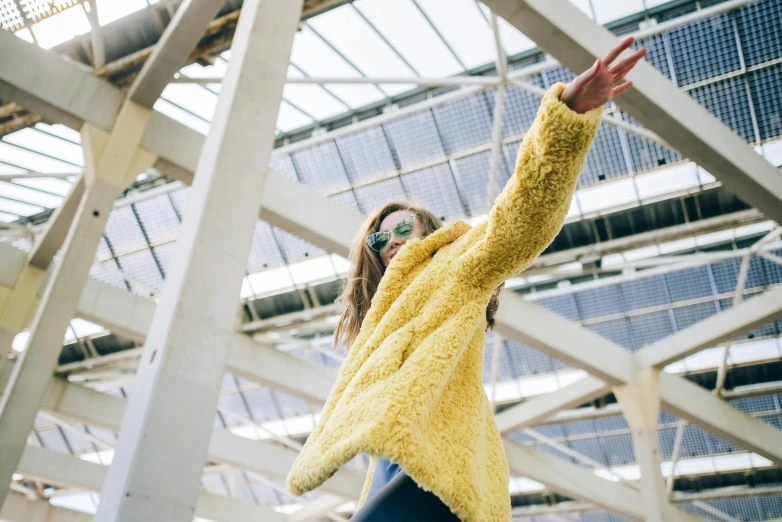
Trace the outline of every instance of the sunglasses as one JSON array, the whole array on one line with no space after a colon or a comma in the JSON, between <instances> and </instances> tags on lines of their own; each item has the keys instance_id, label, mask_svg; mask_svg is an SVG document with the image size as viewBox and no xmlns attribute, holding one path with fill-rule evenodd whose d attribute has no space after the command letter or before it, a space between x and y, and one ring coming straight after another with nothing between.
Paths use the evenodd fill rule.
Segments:
<instances>
[{"instance_id":1,"label":"sunglasses","mask_svg":"<svg viewBox=\"0 0 782 522\"><path fill-rule=\"evenodd\" d=\"M403 219L398 223L395 226L392 231L395 237L401 240L408 240L412 235L414 230L415 220L415 216L411 215ZM381 231L370 234L366 240L369 247L378 252L380 252L388 246L390 239L390 232Z\"/></svg>"}]
</instances>

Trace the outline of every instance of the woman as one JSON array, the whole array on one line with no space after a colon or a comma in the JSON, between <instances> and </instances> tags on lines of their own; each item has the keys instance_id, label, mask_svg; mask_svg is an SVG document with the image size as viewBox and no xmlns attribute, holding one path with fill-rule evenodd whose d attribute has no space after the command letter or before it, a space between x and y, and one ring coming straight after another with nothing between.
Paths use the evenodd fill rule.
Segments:
<instances>
[{"instance_id":1,"label":"woman","mask_svg":"<svg viewBox=\"0 0 782 522\"><path fill-rule=\"evenodd\" d=\"M318 487L343 465L362 452L373 456L353 522L462 520L468 522L510 522L509 473L502 443L482 383L484 332L493 322L497 289L507 279L527 267L560 231L589 147L599 126L603 105L632 86L622 79L646 53L643 48L612 66L617 57L634 43L629 37L567 86L558 83L545 94L537 118L521 144L515 172L491 210L488 221L472 228L460 221L443 226L429 211L405 204L384 205L369 217L356 238L351 255L353 269L341 299L347 306L336 330L335 339L351 347L317 425L295 462L286 482L297 496Z\"/></svg>"}]
</instances>

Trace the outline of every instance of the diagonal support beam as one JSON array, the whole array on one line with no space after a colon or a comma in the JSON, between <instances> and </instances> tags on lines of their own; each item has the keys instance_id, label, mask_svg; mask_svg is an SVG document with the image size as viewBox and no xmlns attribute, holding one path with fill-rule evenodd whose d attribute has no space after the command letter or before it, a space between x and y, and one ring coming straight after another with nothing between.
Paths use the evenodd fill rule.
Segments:
<instances>
[{"instance_id":1,"label":"diagonal support beam","mask_svg":"<svg viewBox=\"0 0 782 522\"><path fill-rule=\"evenodd\" d=\"M12 522L91 522L92 518L90 514L60 507L54 505L45 500L31 500L19 494L9 494L0 512L0 519Z\"/></svg>"},{"instance_id":2,"label":"diagonal support beam","mask_svg":"<svg viewBox=\"0 0 782 522\"><path fill-rule=\"evenodd\" d=\"M236 375L283 391L312 403L320 404L325 402L335 379L335 374L322 366L307 362L260 343L243 334L233 333L230 339L230 351L226 369ZM102 325L116 334L141 344L145 342L156 308L153 302L94 279L88 279L77 306L76 315ZM24 253L5 244L0 244L0 258L10 260L15 255ZM20 266L14 270L9 269L8 279L21 271Z\"/></svg>"},{"instance_id":3,"label":"diagonal support beam","mask_svg":"<svg viewBox=\"0 0 782 522\"><path fill-rule=\"evenodd\" d=\"M640 505L637 491L625 485L599 478L586 469L530 448L522 447L506 440L506 448L511 469L540 482L563 494L586 500L623 513L634 518L640 518ZM125 401L121 399L60 380L53 379L42 407L44 411L73 421L101 427L108 430L116 431L125 409ZM288 471L296 452L268 442L248 440L217 428L213 433L209 451L209 460L251 470L265 476L284 476ZM363 482L363 474L344 468L323 485L323 491L343 498L358 498ZM333 507L336 500L328 504Z\"/></svg>"},{"instance_id":4,"label":"diagonal support beam","mask_svg":"<svg viewBox=\"0 0 782 522\"><path fill-rule=\"evenodd\" d=\"M572 409L604 396L610 392L610 387L598 378L591 376L587 376L555 392L535 397L520 404L498 413L495 417L501 435L506 436L518 430L535 426L552 416L559 411Z\"/></svg>"},{"instance_id":5,"label":"diagonal support beam","mask_svg":"<svg viewBox=\"0 0 782 522\"><path fill-rule=\"evenodd\" d=\"M615 346L606 343L604 338L523 299L521 295L505 289L500 296L500 305L495 318L497 332L504 336L525 344L559 359L570 365L587 371L596 377L612 385L630 382L633 374L633 354L621 349L617 351ZM576 337L579 341L573 342Z\"/></svg>"},{"instance_id":6,"label":"diagonal support beam","mask_svg":"<svg viewBox=\"0 0 782 522\"><path fill-rule=\"evenodd\" d=\"M27 109L41 115L45 120L64 124L75 130L80 130L84 122L89 122L107 131L112 129L125 96L121 90L107 82L92 75L88 70L23 40L8 31L1 31L0 36L0 98L15 101Z\"/></svg>"},{"instance_id":7,"label":"diagonal support beam","mask_svg":"<svg viewBox=\"0 0 782 522\"><path fill-rule=\"evenodd\" d=\"M590 371L596 366L605 366L602 372L616 379L610 385L596 377L590 376L549 395L533 399L503 412L500 423L502 433L510 433L515 429L559 411L560 407L573 407L610 392L612 384L633 384L635 377L633 366L617 365L616 361L626 360L631 354L619 346L582 328L559 316L523 299L504 300L497 317L497 328L500 333L510 338L527 343L557 358L563 358L576 367ZM761 455L778 464L782 464L782 432L740 411L696 385L683 378L663 373L661 377L661 400L664 408L678 414L703 428ZM693 338L688 330L700 328L698 323L645 349L655 353L670 342L687 350L713 345L715 340L742 334L754 328L754 321L747 320L742 309L749 301L718 315L727 323L735 324L732 333L720 327L704 332L701 338ZM770 291L778 299L782 288ZM737 316L745 319L733 321ZM638 370L645 369L639 365Z\"/></svg>"},{"instance_id":8,"label":"diagonal support beam","mask_svg":"<svg viewBox=\"0 0 782 522\"><path fill-rule=\"evenodd\" d=\"M89 491L99 491L105 478L108 468L73 456L58 453L37 447L27 446L20 461L19 472L25 476L67 487L71 487ZM200 492L194 512L197 516L223 522L244 522L248 520L260 520L272 522L286 522L286 516L267 507L233 500L213 494Z\"/></svg>"},{"instance_id":9,"label":"diagonal support beam","mask_svg":"<svg viewBox=\"0 0 782 522\"><path fill-rule=\"evenodd\" d=\"M719 343L735 339L739 335L753 330L782 317L782 286L768 291L761 295L742 302L729 310L710 317L676 334L642 349L635 353L640 367L652 367L663 368L667 365Z\"/></svg>"},{"instance_id":10,"label":"diagonal support beam","mask_svg":"<svg viewBox=\"0 0 782 522\"><path fill-rule=\"evenodd\" d=\"M31 326L27 348L20 356L0 401L0 503L4 500L13 473L20 459L39 404L59 357L63 337L76 308L81 291L88 277L94 256L117 195L127 184L127 180L150 166L155 158L137 148L149 115L150 110L126 103L111 135L107 136L101 131L87 124L82 131L82 142L85 154L84 176L86 188L64 242L62 259L53 268ZM29 296L35 295L33 288L28 288ZM37 271L40 277L44 271Z\"/></svg>"},{"instance_id":11,"label":"diagonal support beam","mask_svg":"<svg viewBox=\"0 0 782 522\"><path fill-rule=\"evenodd\" d=\"M646 520L640 491L625 484L596 477L589 469L566 461L529 447L524 447L512 441L504 440L504 446L510 469L514 472L546 485L551 489L563 495L592 503L636 520ZM704 520L700 517L677 510L677 520L692 522Z\"/></svg>"},{"instance_id":12,"label":"diagonal support beam","mask_svg":"<svg viewBox=\"0 0 782 522\"><path fill-rule=\"evenodd\" d=\"M723 183L726 188L776 221L782 223L782 178L777 169L756 153L724 124L679 89L647 63L641 61L628 76L635 86L617 100L618 105L667 142L675 145L684 155L702 166ZM574 5L566 0L486 0L485 4L570 69L576 71L586 70L616 45L616 36L593 21Z\"/></svg>"},{"instance_id":13,"label":"diagonal support beam","mask_svg":"<svg viewBox=\"0 0 782 522\"><path fill-rule=\"evenodd\" d=\"M83 423L115 432L119 431L128 405L125 400L79 386L60 379L52 378L41 406L41 410L73 422ZM221 428L215 428L211 433L207 460L249 470L268 477L285 478L298 453L269 441L254 441L233 434ZM363 474L351 469L343 468L324 484L323 491L347 499L358 499L364 480Z\"/></svg>"},{"instance_id":14,"label":"diagonal support beam","mask_svg":"<svg viewBox=\"0 0 782 522\"><path fill-rule=\"evenodd\" d=\"M190 54L194 50L209 24L217 14L225 0L185 0L180 5L149 58L148 58L128 91L127 99L146 107L151 108L175 74L186 62Z\"/></svg>"},{"instance_id":15,"label":"diagonal support beam","mask_svg":"<svg viewBox=\"0 0 782 522\"><path fill-rule=\"evenodd\" d=\"M56 253L62 246L82 198L85 187L84 175L80 175L63 202L50 219L45 230L36 243L16 281L16 283L4 303L0 302L0 370L6 361L6 354L10 352L14 337L26 327L30 317L34 315L38 304L37 291L45 277L46 271ZM0 393L5 389L0 385Z\"/></svg>"}]
</instances>

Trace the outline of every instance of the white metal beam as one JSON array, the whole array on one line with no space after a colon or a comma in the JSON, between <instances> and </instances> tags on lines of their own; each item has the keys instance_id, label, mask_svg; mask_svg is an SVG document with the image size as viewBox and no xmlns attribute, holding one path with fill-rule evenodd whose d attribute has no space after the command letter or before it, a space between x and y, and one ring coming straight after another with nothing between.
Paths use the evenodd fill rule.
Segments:
<instances>
[{"instance_id":1,"label":"white metal beam","mask_svg":"<svg viewBox=\"0 0 782 522\"><path fill-rule=\"evenodd\" d=\"M260 218L330 252L336 253L344 257L348 255L355 231L359 228L363 219L359 214L343 207L304 185L269 169L265 187ZM147 132L142 140L142 146L150 150L166 150L155 166L161 173L191 185L197 161L196 151L203 149L204 137L200 134L156 112L148 126ZM328 216L328 221L323 217Z\"/></svg>"},{"instance_id":2,"label":"white metal beam","mask_svg":"<svg viewBox=\"0 0 782 522\"><path fill-rule=\"evenodd\" d=\"M632 385L625 384L614 388L614 392L621 406L625 418L630 428L636 461L640 471L640 493L645 516L644 520L648 522L664 522L679 519L677 510L673 509L669 502L666 488L661 472L657 426L660 409L660 369L650 368L638 373Z\"/></svg>"},{"instance_id":3,"label":"white metal beam","mask_svg":"<svg viewBox=\"0 0 782 522\"><path fill-rule=\"evenodd\" d=\"M707 390L688 380L661 372L661 399L664 409L725 439L769 459L777 465L782 465L782 432L758 419L750 416L726 402L717 398Z\"/></svg>"},{"instance_id":4,"label":"white metal beam","mask_svg":"<svg viewBox=\"0 0 782 522\"><path fill-rule=\"evenodd\" d=\"M324 403L335 379L335 374L321 366L307 362L256 341L244 334L233 333L229 342L231 348L227 365L228 370L237 375L272 387L314 403ZM139 343L144 343L156 309L156 303L94 279L88 279L77 306L76 315L104 326L116 334ZM12 262L15 255L23 262L24 252L0 243L0 257L8 263L0 273L8 284L13 284L22 269L19 262Z\"/></svg>"},{"instance_id":5,"label":"white metal beam","mask_svg":"<svg viewBox=\"0 0 782 522\"><path fill-rule=\"evenodd\" d=\"M105 64L105 44L100 23L99 22L98 9L96 0L89 0L81 4L85 10L91 29L90 33L93 67L100 70Z\"/></svg>"},{"instance_id":6,"label":"white metal beam","mask_svg":"<svg viewBox=\"0 0 782 522\"><path fill-rule=\"evenodd\" d=\"M732 340L742 333L751 331L782 317L782 287L769 290L759 296L741 303L722 313L717 314L697 323L691 327L640 350L636 354L638 362L642 367L655 367L662 368L671 363L724 341Z\"/></svg>"},{"instance_id":7,"label":"white metal beam","mask_svg":"<svg viewBox=\"0 0 782 522\"><path fill-rule=\"evenodd\" d=\"M73 316L116 196L127 184L128 179L150 167L155 158L137 149L151 110L131 104L124 104L117 123L109 136L88 124L81 131L85 160L84 174L86 189L64 242L62 259L53 268L30 328L30 334L26 349L22 352L0 400L0 502L4 499L13 473L20 458L41 399L60 355L63 336ZM36 294L31 286L28 290L30 298Z\"/></svg>"},{"instance_id":8,"label":"white metal beam","mask_svg":"<svg viewBox=\"0 0 782 522\"><path fill-rule=\"evenodd\" d=\"M536 397L498 413L495 417L500 433L505 436L524 428L528 428L539 424L560 411L574 408L591 401L604 396L610 391L610 387L598 378L592 376L588 376L557 391Z\"/></svg>"},{"instance_id":9,"label":"white metal beam","mask_svg":"<svg viewBox=\"0 0 782 522\"><path fill-rule=\"evenodd\" d=\"M292 77L286 78L286 84L325 85L340 84L355 84L376 85L391 84L416 85L428 87L468 85L478 85L493 86L499 82L499 78L488 76L452 76L439 78L433 77L415 77L411 78L389 77ZM181 76L172 80L171 83L208 85L222 83L224 78L219 76L209 77L200 77L194 78Z\"/></svg>"},{"instance_id":10,"label":"white metal beam","mask_svg":"<svg viewBox=\"0 0 782 522\"><path fill-rule=\"evenodd\" d=\"M637 518L640 507L632 498L638 496L638 492L625 485L599 478L585 468L510 442L505 442L511 469L534 480L542 482L556 491L595 503ZM116 430L118 420L122 415L125 403L122 399L90 390L63 381L53 380L43 407L45 411L74 421L99 426L105 429ZM266 476L284 476L288 471L296 452L268 442L248 440L231 434L224 430L217 429L213 433L210 445L209 460L250 470ZM358 497L363 481L361 473L342 468L323 487L324 491L348 499ZM94 464L88 466L80 465L71 475L80 476L87 475Z\"/></svg>"},{"instance_id":11,"label":"white metal beam","mask_svg":"<svg viewBox=\"0 0 782 522\"><path fill-rule=\"evenodd\" d=\"M127 406L126 400L53 378L41 405L41 410L73 422L84 423L115 432L119 431ZM285 479L296 456L296 452L269 441L255 441L233 434L226 430L215 427L211 432L207 460L249 470L268 477ZM363 483L363 474L344 467L323 485L323 491L347 499L358 499Z\"/></svg>"},{"instance_id":12,"label":"white metal beam","mask_svg":"<svg viewBox=\"0 0 782 522\"><path fill-rule=\"evenodd\" d=\"M89 491L99 491L104 481L108 468L79 458L27 445L19 466L19 471L22 475L66 487L71 487ZM220 522L245 522L249 520L260 520L274 522L286 522L286 516L267 507L229 499L212 494L200 492L194 512L198 516Z\"/></svg>"},{"instance_id":13,"label":"white metal beam","mask_svg":"<svg viewBox=\"0 0 782 522\"><path fill-rule=\"evenodd\" d=\"M289 515L287 522L307 522L311 520L318 520L327 515L340 505L344 504L344 499L332 495L324 494L307 504L301 509Z\"/></svg>"},{"instance_id":14,"label":"white metal beam","mask_svg":"<svg viewBox=\"0 0 782 522\"><path fill-rule=\"evenodd\" d=\"M18 494L9 494L7 497L0 513L0 519L12 522L91 522L92 515L78 511L59 507L52 504L45 500L32 500Z\"/></svg>"},{"instance_id":15,"label":"white metal beam","mask_svg":"<svg viewBox=\"0 0 782 522\"><path fill-rule=\"evenodd\" d=\"M504 336L526 344L538 350L548 354L570 365L587 371L596 377L612 385L630 382L634 373L633 354L606 342L605 338L582 328L576 324L524 299L521 295L506 290L500 293L500 304L495 318L497 331Z\"/></svg>"},{"instance_id":16,"label":"white metal beam","mask_svg":"<svg viewBox=\"0 0 782 522\"><path fill-rule=\"evenodd\" d=\"M45 231L38 237L16 282L5 302L0 302L0 371L6 361L6 354L10 352L13 340L18 333L24 329L37 307L39 300L37 296L38 290L44 280L48 268L55 254L62 247L82 199L85 187L85 175L79 175L60 207L56 210L47 223ZM5 389L0 386L0 394Z\"/></svg>"},{"instance_id":17,"label":"white metal beam","mask_svg":"<svg viewBox=\"0 0 782 522\"><path fill-rule=\"evenodd\" d=\"M777 169L756 153L724 124L658 72L649 64L641 61L628 76L635 86L616 100L618 105L667 142L674 144L684 155L702 166L723 183L725 187L776 221L782 223L782 180ZM485 0L485 4L570 69L576 71L586 70L616 45L617 39L611 32L595 23L573 4L566 0Z\"/></svg>"},{"instance_id":18,"label":"white metal beam","mask_svg":"<svg viewBox=\"0 0 782 522\"><path fill-rule=\"evenodd\" d=\"M224 443L223 431L210 434L237 317L239 293L262 200L277 118L294 35L301 15L303 0L246 0L243 4L231 50L231 55L212 123L199 158L188 205L163 295L154 315L113 461L102 490L95 522L132 522L143 520L191 521L208 447ZM176 27L160 55L166 63L190 44L182 43L202 31L188 27L181 42L176 42L180 28ZM151 78L141 94L144 99L167 79ZM211 16L206 8L195 17L204 24ZM234 451L245 441L232 440L226 447ZM187 26L189 17L186 12L179 21ZM169 42L176 51L166 56ZM286 462L286 474L293 461Z\"/></svg>"},{"instance_id":19,"label":"white metal beam","mask_svg":"<svg viewBox=\"0 0 782 522\"><path fill-rule=\"evenodd\" d=\"M597 477L587 468L566 461L528 447L524 447L511 441L505 440L504 445L510 469L514 472L546 485L551 489L563 495L588 502L611 510L636 520L645 520L645 514L640 492L625 484L611 481ZM682 511L679 519L689 521L702 521L702 518Z\"/></svg>"},{"instance_id":20,"label":"white metal beam","mask_svg":"<svg viewBox=\"0 0 782 522\"><path fill-rule=\"evenodd\" d=\"M634 368L643 369L633 358L632 354L615 344L582 328L559 316L523 299L510 299L501 305L496 318L496 329L505 336L528 344L578 367L602 376L613 385L633 383L635 374ZM754 451L778 464L782 464L782 432L740 411L696 385L682 378L663 373L661 395L663 407L716 434ZM547 396L536 398L503 412L502 428L505 433L533 419L544 418L546 412L557 413L547 408L571 407L610 392L610 385L605 383L603 393L599 389L599 378L590 376L582 382L577 382ZM720 328L703 332L704 337L694 341L702 348L713 343L712 334L722 340L728 335L739 335L754 327L754 322L745 320L733 323L736 329L731 332ZM679 337L687 339L690 333L686 329L647 348L656 351L656 346L662 346L672 339L675 346ZM730 324L730 318L743 314L739 308L748 302L720 314Z\"/></svg>"},{"instance_id":21,"label":"white metal beam","mask_svg":"<svg viewBox=\"0 0 782 522\"><path fill-rule=\"evenodd\" d=\"M241 333L233 333L229 339L230 351L227 364L227 370L239 376L274 387L311 402L320 403L325 402L336 376L329 370L264 345ZM157 307L153 302L93 279L86 285L77 309L78 316L97 323L118 334L140 343L144 343Z\"/></svg>"},{"instance_id":22,"label":"white metal beam","mask_svg":"<svg viewBox=\"0 0 782 522\"><path fill-rule=\"evenodd\" d=\"M174 16L131 86L128 92L128 99L143 106L151 108L178 70L183 66L203 35L209 23L214 19L225 0L185 0L179 6Z\"/></svg>"},{"instance_id":23,"label":"white metal beam","mask_svg":"<svg viewBox=\"0 0 782 522\"><path fill-rule=\"evenodd\" d=\"M45 120L62 123L77 131L86 120L107 131L112 128L124 98L123 92L111 84L92 75L88 70L23 40L8 31L1 31L0 36L0 97L6 100L13 100L27 109L41 115Z\"/></svg>"},{"instance_id":24,"label":"white metal beam","mask_svg":"<svg viewBox=\"0 0 782 522\"><path fill-rule=\"evenodd\" d=\"M54 212L47 222L46 229L35 243L29 256L29 264L44 270L48 268L55 254L61 248L77 210L85 189L85 182L84 175L79 175L63 202Z\"/></svg>"}]
</instances>

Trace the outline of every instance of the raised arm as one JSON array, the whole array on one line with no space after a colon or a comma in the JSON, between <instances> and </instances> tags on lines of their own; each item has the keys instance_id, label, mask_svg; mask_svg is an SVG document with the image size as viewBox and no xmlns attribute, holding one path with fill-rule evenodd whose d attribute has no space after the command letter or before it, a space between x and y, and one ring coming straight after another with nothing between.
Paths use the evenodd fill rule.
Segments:
<instances>
[{"instance_id":1,"label":"raised arm","mask_svg":"<svg viewBox=\"0 0 782 522\"><path fill-rule=\"evenodd\" d=\"M646 53L643 48L612 66L617 57L634 43L630 36L567 86L560 84L553 86L544 97L535 120L521 144L514 173L492 208L482 238L469 248L456 262L461 276L481 286L492 288L526 268L555 238L562 226L590 145L600 123L603 105L630 88L633 82L622 82L625 76Z\"/></svg>"}]
</instances>

